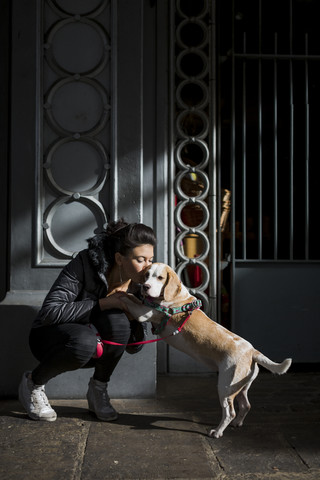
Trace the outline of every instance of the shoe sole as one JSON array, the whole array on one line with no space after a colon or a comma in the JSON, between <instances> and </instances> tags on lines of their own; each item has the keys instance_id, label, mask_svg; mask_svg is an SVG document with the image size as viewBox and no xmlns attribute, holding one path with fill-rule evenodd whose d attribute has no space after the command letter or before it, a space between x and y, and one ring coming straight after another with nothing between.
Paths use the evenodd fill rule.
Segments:
<instances>
[{"instance_id":1,"label":"shoe sole","mask_svg":"<svg viewBox=\"0 0 320 480\"><path fill-rule=\"evenodd\" d=\"M30 419L37 421L43 421L52 422L56 420L57 419L57 415L56 415L52 417L41 417L34 415L30 413L27 413Z\"/></svg>"},{"instance_id":2,"label":"shoe sole","mask_svg":"<svg viewBox=\"0 0 320 480\"><path fill-rule=\"evenodd\" d=\"M41 417L37 415L32 413L33 412L28 412L26 407L24 406L22 402L21 402L26 411L27 414L29 418L35 421L43 421L52 422L56 420L57 419L57 415L56 414L50 417Z\"/></svg>"}]
</instances>

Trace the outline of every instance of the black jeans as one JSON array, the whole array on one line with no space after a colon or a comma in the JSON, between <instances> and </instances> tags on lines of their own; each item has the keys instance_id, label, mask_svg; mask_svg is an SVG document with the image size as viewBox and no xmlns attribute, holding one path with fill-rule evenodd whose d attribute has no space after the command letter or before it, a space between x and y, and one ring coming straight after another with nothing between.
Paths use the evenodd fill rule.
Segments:
<instances>
[{"instance_id":1,"label":"black jeans","mask_svg":"<svg viewBox=\"0 0 320 480\"><path fill-rule=\"evenodd\" d=\"M92 358L96 352L97 340L96 334L86 325L71 323L52 325L32 329L30 333L29 342L32 353L40 363L32 372L33 383L40 385L45 384L52 378L61 373L78 369L94 367L94 379L104 382L108 382L125 349L131 334L130 323L123 311L114 309L101 312L93 317L90 322L95 326L103 339L123 344L123 346L104 345L103 355L97 359Z\"/></svg>"}]
</instances>

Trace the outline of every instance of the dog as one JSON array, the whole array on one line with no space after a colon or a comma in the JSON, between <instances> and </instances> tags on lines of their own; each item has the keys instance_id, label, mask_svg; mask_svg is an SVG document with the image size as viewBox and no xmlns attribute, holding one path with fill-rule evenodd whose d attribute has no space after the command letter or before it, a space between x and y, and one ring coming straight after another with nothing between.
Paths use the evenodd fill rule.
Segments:
<instances>
[{"instance_id":1,"label":"dog","mask_svg":"<svg viewBox=\"0 0 320 480\"><path fill-rule=\"evenodd\" d=\"M213 321L201 309L196 309L190 312L190 317L186 320L188 312L175 313L168 319L168 312L172 308L174 313L181 307L194 305L197 299L191 295L172 268L162 263L153 263L144 273L144 280L142 286L144 295L147 300L146 304L137 303L137 299L126 298L125 302L131 315L141 322L150 321L158 334L170 345L187 354L206 365L213 371L218 371L218 390L219 398L222 409L222 418L220 424L209 432L209 437L220 438L229 424L236 427L241 427L251 407L248 398L248 391L259 372L259 364L275 374L284 374L290 367L292 359L288 358L281 363L275 363L253 347L249 342ZM238 413L235 412L234 403L235 398L238 404Z\"/></svg>"}]
</instances>

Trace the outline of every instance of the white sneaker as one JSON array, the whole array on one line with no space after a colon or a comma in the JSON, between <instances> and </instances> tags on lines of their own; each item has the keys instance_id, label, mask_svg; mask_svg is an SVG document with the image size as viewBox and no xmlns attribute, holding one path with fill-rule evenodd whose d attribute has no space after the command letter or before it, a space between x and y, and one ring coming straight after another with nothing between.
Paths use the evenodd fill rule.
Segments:
<instances>
[{"instance_id":1,"label":"white sneaker","mask_svg":"<svg viewBox=\"0 0 320 480\"><path fill-rule=\"evenodd\" d=\"M89 410L95 413L98 419L104 421L110 421L115 420L119 417L117 413L110 403L110 400L107 391L107 384L91 378L88 385L89 385L87 396Z\"/></svg>"},{"instance_id":2,"label":"white sneaker","mask_svg":"<svg viewBox=\"0 0 320 480\"><path fill-rule=\"evenodd\" d=\"M38 385L34 384L30 377L31 372L24 372L21 382L19 386L19 399L21 403L25 409L29 417L34 420L52 421L56 420L57 416L56 412L52 409L50 405L47 397L45 393L45 385Z\"/></svg>"}]
</instances>

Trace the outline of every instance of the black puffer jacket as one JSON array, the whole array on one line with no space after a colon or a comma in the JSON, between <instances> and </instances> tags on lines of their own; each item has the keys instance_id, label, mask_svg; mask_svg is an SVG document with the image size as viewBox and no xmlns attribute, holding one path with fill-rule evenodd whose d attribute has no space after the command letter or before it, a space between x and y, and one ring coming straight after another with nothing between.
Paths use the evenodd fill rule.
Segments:
<instances>
[{"instance_id":1,"label":"black puffer jacket","mask_svg":"<svg viewBox=\"0 0 320 480\"><path fill-rule=\"evenodd\" d=\"M44 326L65 323L75 323L86 324L90 323L90 319L95 310L98 312L99 308L98 300L106 296L108 289L108 285L106 276L109 265L109 262L105 252L105 236L103 234L94 236L90 241L88 249L82 251L64 267L48 293L38 314L33 323L33 328L38 328ZM146 330L145 326L136 321L130 322L132 333L129 343L144 340ZM141 346L137 347L127 347L128 353L134 353L140 350Z\"/></svg>"}]
</instances>

